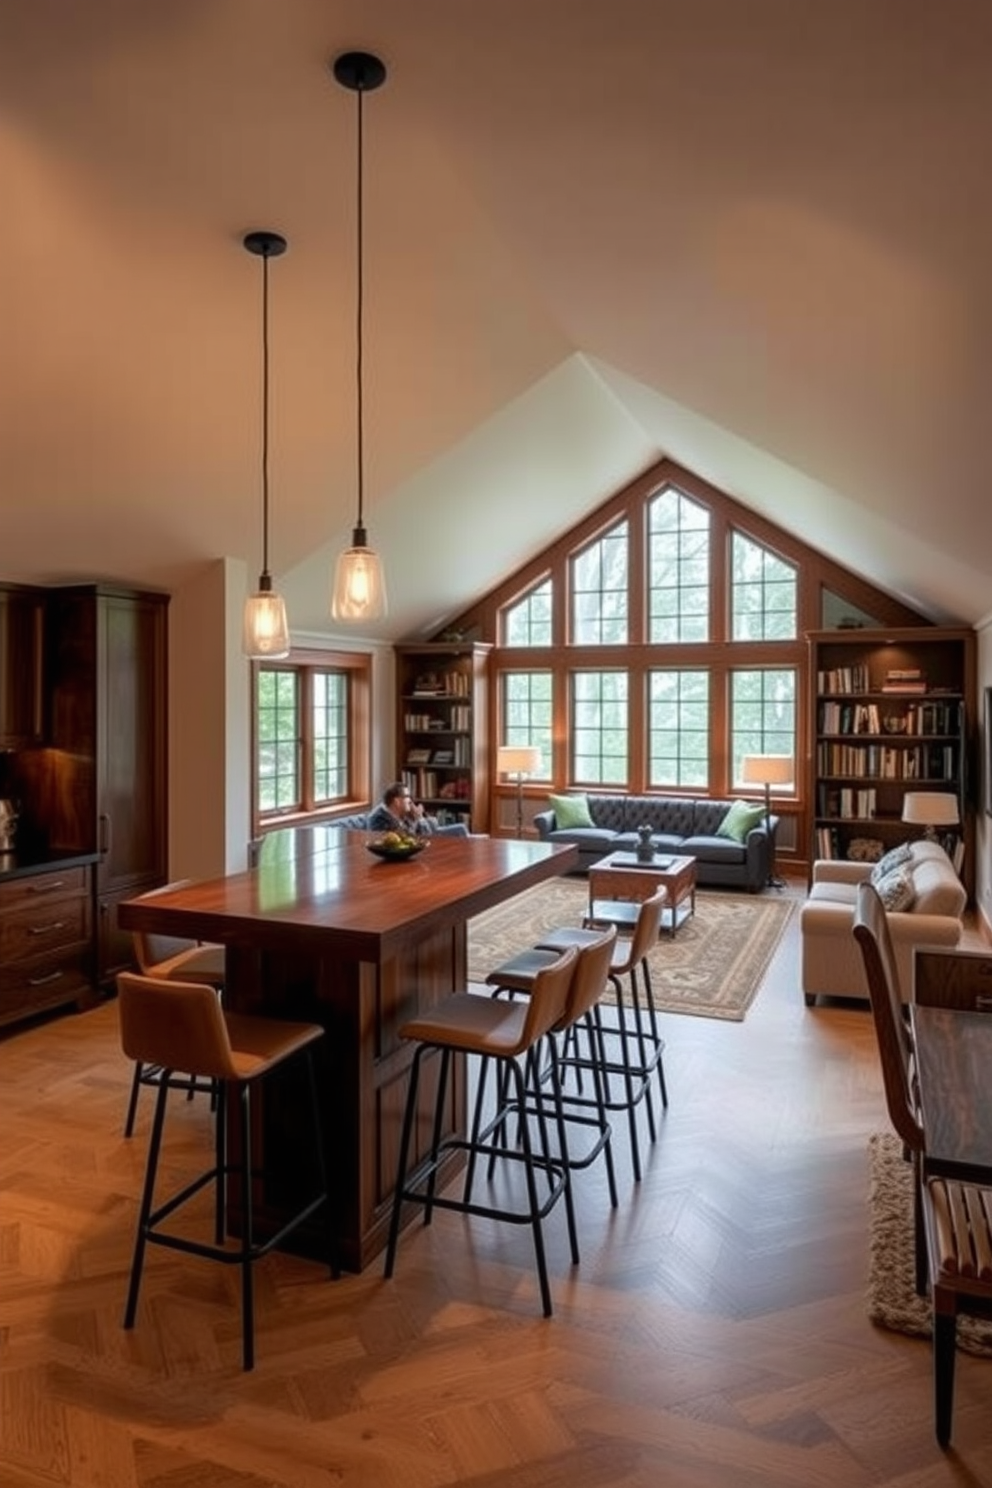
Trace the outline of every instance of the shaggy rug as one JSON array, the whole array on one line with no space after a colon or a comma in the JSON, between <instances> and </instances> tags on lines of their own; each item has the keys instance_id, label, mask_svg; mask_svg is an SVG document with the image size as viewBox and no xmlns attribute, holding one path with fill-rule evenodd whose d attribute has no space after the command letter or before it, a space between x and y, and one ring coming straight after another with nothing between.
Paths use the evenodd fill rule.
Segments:
<instances>
[{"instance_id":1,"label":"shaggy rug","mask_svg":"<svg viewBox=\"0 0 992 1488\"><path fill-rule=\"evenodd\" d=\"M891 1330L927 1338L932 1335L929 1301L916 1295L914 1277L912 1164L903 1159L902 1143L892 1132L874 1133L869 1140L869 1164L870 1248L868 1294L868 1315L873 1323ZM992 1323L961 1316L957 1329L958 1348L973 1354L992 1358Z\"/></svg>"},{"instance_id":2,"label":"shaggy rug","mask_svg":"<svg viewBox=\"0 0 992 1488\"><path fill-rule=\"evenodd\" d=\"M729 1020L742 1021L755 996L795 905L787 898L718 891L698 891L695 913L682 924L674 939L664 932L649 959L655 1001L661 1010ZM468 922L469 977L482 982L488 972L515 953L536 943L544 932L563 925L580 925L587 906L588 889L584 879L560 878L538 885Z\"/></svg>"}]
</instances>

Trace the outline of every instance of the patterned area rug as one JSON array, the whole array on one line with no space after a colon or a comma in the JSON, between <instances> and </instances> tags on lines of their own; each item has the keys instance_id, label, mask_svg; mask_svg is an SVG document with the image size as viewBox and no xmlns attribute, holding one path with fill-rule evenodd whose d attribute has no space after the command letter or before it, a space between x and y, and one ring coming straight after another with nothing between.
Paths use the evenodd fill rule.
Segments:
<instances>
[{"instance_id":1,"label":"patterned area rug","mask_svg":"<svg viewBox=\"0 0 992 1488\"><path fill-rule=\"evenodd\" d=\"M794 908L794 901L785 898L718 891L699 891L696 897L696 913L685 921L673 939L664 933L649 960L656 1004L665 1011L730 1020L743 1021ZM469 976L480 982L489 971L520 950L535 944L543 932L565 925L580 925L587 905L588 888L584 879L559 878L535 887L470 921L468 938Z\"/></svg>"},{"instance_id":2,"label":"patterned area rug","mask_svg":"<svg viewBox=\"0 0 992 1488\"><path fill-rule=\"evenodd\" d=\"M932 1333L928 1299L918 1297L915 1290L914 1267L912 1165L903 1159L901 1142L893 1133L874 1133L869 1140L870 1257L867 1306L870 1320L880 1327L929 1339ZM957 1329L958 1348L972 1354L992 1358L992 1323L961 1316Z\"/></svg>"}]
</instances>

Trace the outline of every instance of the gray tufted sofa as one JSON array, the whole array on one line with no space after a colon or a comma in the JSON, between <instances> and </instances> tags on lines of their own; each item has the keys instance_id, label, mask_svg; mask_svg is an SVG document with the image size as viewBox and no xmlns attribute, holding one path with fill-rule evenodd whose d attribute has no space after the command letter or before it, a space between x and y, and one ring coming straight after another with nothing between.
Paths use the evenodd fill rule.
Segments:
<instances>
[{"instance_id":1,"label":"gray tufted sofa","mask_svg":"<svg viewBox=\"0 0 992 1488\"><path fill-rule=\"evenodd\" d=\"M705 800L656 796L626 796L589 793L587 799L594 827L558 828L553 809L535 814L534 825L541 839L553 842L575 843L579 850L578 870L584 870L599 859L617 850L634 851L638 842L637 830L643 823L653 826L653 845L657 852L693 856L697 863L697 884L736 887L756 894L768 883L772 854L764 820L750 831L744 844L714 834L732 804L729 800ZM771 815L772 838L777 828L778 817Z\"/></svg>"}]
</instances>

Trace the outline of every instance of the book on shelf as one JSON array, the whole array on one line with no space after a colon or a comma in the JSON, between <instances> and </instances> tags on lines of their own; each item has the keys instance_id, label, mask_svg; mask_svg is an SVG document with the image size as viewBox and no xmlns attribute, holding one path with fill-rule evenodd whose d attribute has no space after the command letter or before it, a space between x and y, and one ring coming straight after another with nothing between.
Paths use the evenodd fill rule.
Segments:
<instances>
[{"instance_id":1,"label":"book on shelf","mask_svg":"<svg viewBox=\"0 0 992 1488\"><path fill-rule=\"evenodd\" d=\"M406 763L411 766L419 766L428 764L430 761L431 753L429 749L421 748L416 748L408 751Z\"/></svg>"}]
</instances>

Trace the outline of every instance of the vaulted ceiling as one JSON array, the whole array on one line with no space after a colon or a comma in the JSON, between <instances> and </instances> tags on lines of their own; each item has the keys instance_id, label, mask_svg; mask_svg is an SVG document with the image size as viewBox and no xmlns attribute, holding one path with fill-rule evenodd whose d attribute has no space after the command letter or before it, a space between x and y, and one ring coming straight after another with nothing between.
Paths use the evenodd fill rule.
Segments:
<instances>
[{"instance_id":1,"label":"vaulted ceiling","mask_svg":"<svg viewBox=\"0 0 992 1488\"><path fill-rule=\"evenodd\" d=\"M273 228L289 238L289 254L270 265L272 566L296 632L327 633L327 574L355 519L355 98L332 81L328 61L353 46L379 52L390 70L385 87L365 100L365 256L366 520L386 563L392 610L379 635L420 635L455 613L653 461L667 454L936 619L974 623L992 611L992 451L987 403L992 380L992 205L985 154L992 136L992 6L974 0L523 0L0 0L0 174L4 187L0 394L1 579L43 582L103 578L175 589L220 556L244 561L251 581L260 567L260 265L240 245L247 229Z\"/></svg>"}]
</instances>

